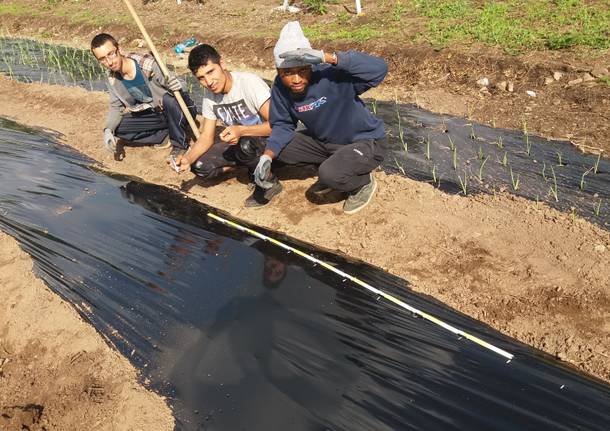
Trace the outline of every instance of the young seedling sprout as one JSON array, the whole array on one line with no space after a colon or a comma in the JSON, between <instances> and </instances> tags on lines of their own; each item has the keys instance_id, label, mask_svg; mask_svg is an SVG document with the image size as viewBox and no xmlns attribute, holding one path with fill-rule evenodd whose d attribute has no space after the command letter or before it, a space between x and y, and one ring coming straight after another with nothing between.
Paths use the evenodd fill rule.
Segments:
<instances>
[{"instance_id":1,"label":"young seedling sprout","mask_svg":"<svg viewBox=\"0 0 610 431\"><path fill-rule=\"evenodd\" d=\"M426 145L426 151L425 155L427 160L429 160L431 159L430 154L430 137L429 133L427 138Z\"/></svg>"},{"instance_id":2,"label":"young seedling sprout","mask_svg":"<svg viewBox=\"0 0 610 431\"><path fill-rule=\"evenodd\" d=\"M566 166L563 164L562 153L558 151L559 152L556 152L558 160L558 166Z\"/></svg>"},{"instance_id":3,"label":"young seedling sprout","mask_svg":"<svg viewBox=\"0 0 610 431\"><path fill-rule=\"evenodd\" d=\"M405 153L408 153L408 145L404 138L404 132L401 123L401 118L398 106L398 103L397 98L395 102L396 106L396 111L398 128L399 136L400 141L405 151Z\"/></svg>"},{"instance_id":4,"label":"young seedling sprout","mask_svg":"<svg viewBox=\"0 0 610 431\"><path fill-rule=\"evenodd\" d=\"M529 138L527 127L527 123L524 119L523 124L523 130L526 148L526 153L529 157L530 156L531 150L531 144Z\"/></svg>"},{"instance_id":5,"label":"young seedling sprout","mask_svg":"<svg viewBox=\"0 0 610 431\"><path fill-rule=\"evenodd\" d=\"M468 125L470 125L471 131L470 138L474 140L477 139L474 128L474 124L472 122Z\"/></svg>"},{"instance_id":6,"label":"young seedling sprout","mask_svg":"<svg viewBox=\"0 0 610 431\"><path fill-rule=\"evenodd\" d=\"M507 167L508 163L508 159L507 152L506 150L503 155L503 157L500 163L503 167Z\"/></svg>"},{"instance_id":7,"label":"young seedling sprout","mask_svg":"<svg viewBox=\"0 0 610 431\"><path fill-rule=\"evenodd\" d=\"M437 184L439 182L439 178L437 176L437 164L433 165L431 172L433 181L433 184Z\"/></svg>"},{"instance_id":8,"label":"young seedling sprout","mask_svg":"<svg viewBox=\"0 0 610 431\"><path fill-rule=\"evenodd\" d=\"M464 172L464 176L463 180L462 178L459 174L458 177L459 181L463 192L466 197L467 193L468 179L466 171Z\"/></svg>"},{"instance_id":9,"label":"young seedling sprout","mask_svg":"<svg viewBox=\"0 0 610 431\"><path fill-rule=\"evenodd\" d=\"M398 169L401 173L401 174L406 176L406 173L403 167L401 166L395 156L394 159L396 165Z\"/></svg>"},{"instance_id":10,"label":"young seedling sprout","mask_svg":"<svg viewBox=\"0 0 610 431\"><path fill-rule=\"evenodd\" d=\"M555 173L553 166L551 166L552 175L553 179L553 183L550 188L550 192L553 196L556 202L559 202L558 195L558 188L557 181Z\"/></svg>"},{"instance_id":11,"label":"young seedling sprout","mask_svg":"<svg viewBox=\"0 0 610 431\"><path fill-rule=\"evenodd\" d=\"M601 152L599 152L596 161L593 168L594 168L594 174L597 174L598 172L599 165L601 157Z\"/></svg>"},{"instance_id":12,"label":"young seedling sprout","mask_svg":"<svg viewBox=\"0 0 610 431\"><path fill-rule=\"evenodd\" d=\"M377 114L377 100L375 99L373 99L371 103L372 112L375 114Z\"/></svg>"},{"instance_id":13,"label":"young seedling sprout","mask_svg":"<svg viewBox=\"0 0 610 431\"><path fill-rule=\"evenodd\" d=\"M450 147L449 147L451 151L454 151L455 147L455 145L450 135L448 135L448 136Z\"/></svg>"},{"instance_id":14,"label":"young seedling sprout","mask_svg":"<svg viewBox=\"0 0 610 431\"><path fill-rule=\"evenodd\" d=\"M573 223L574 223L576 219L576 209L572 205L570 214L570 218L572 222Z\"/></svg>"},{"instance_id":15,"label":"young seedling sprout","mask_svg":"<svg viewBox=\"0 0 610 431\"><path fill-rule=\"evenodd\" d=\"M596 205L594 210L595 216L599 217L601 206L602 203L601 198Z\"/></svg>"},{"instance_id":16,"label":"young seedling sprout","mask_svg":"<svg viewBox=\"0 0 610 431\"><path fill-rule=\"evenodd\" d=\"M546 172L545 174L546 170L546 163L544 160L543 163L542 171L541 173L544 180L547 181Z\"/></svg>"},{"instance_id":17,"label":"young seedling sprout","mask_svg":"<svg viewBox=\"0 0 610 431\"><path fill-rule=\"evenodd\" d=\"M499 149L503 149L503 141L502 137L499 137L498 140L497 145Z\"/></svg>"},{"instance_id":18,"label":"young seedling sprout","mask_svg":"<svg viewBox=\"0 0 610 431\"><path fill-rule=\"evenodd\" d=\"M489 157L490 156L488 156L483 159L479 169L478 179L482 184L483 180L483 171L485 164L487 161Z\"/></svg>"},{"instance_id":19,"label":"young seedling sprout","mask_svg":"<svg viewBox=\"0 0 610 431\"><path fill-rule=\"evenodd\" d=\"M452 166L454 170L457 170L457 148L458 147L454 146L452 152Z\"/></svg>"},{"instance_id":20,"label":"young seedling sprout","mask_svg":"<svg viewBox=\"0 0 610 431\"><path fill-rule=\"evenodd\" d=\"M515 178L512 168L509 164L509 168L512 186L514 191L518 191L520 184L520 177L518 173Z\"/></svg>"},{"instance_id":21,"label":"young seedling sprout","mask_svg":"<svg viewBox=\"0 0 610 431\"><path fill-rule=\"evenodd\" d=\"M584 172L581 177L580 184L579 183L580 190L584 190L585 184L585 176L591 172L594 168L595 167L591 167L591 168Z\"/></svg>"}]
</instances>

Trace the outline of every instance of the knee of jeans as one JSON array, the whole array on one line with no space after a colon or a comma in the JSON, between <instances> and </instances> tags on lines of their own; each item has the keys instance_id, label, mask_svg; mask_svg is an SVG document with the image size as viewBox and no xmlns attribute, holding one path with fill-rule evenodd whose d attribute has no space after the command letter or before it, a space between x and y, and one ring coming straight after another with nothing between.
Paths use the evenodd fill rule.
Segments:
<instances>
[{"instance_id":1,"label":"knee of jeans","mask_svg":"<svg viewBox=\"0 0 610 431\"><path fill-rule=\"evenodd\" d=\"M203 178L210 179L217 177L223 169L218 167L213 164L200 161L196 161L195 163L191 165L191 171L196 175Z\"/></svg>"},{"instance_id":2,"label":"knee of jeans","mask_svg":"<svg viewBox=\"0 0 610 431\"><path fill-rule=\"evenodd\" d=\"M318 173L318 178L321 183L329 187L336 189L341 189L341 185L345 184L348 178L343 174L339 172L335 169L329 164L324 163L319 166Z\"/></svg>"}]
</instances>

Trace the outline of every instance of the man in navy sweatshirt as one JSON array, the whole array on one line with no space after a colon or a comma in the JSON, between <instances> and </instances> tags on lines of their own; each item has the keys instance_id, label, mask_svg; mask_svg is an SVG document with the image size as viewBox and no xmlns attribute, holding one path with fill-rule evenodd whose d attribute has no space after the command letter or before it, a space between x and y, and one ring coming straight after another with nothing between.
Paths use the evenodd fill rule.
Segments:
<instances>
[{"instance_id":1,"label":"man in navy sweatshirt","mask_svg":"<svg viewBox=\"0 0 610 431\"><path fill-rule=\"evenodd\" d=\"M334 189L348 193L343 209L346 214L356 213L370 202L376 189L376 183L372 171L382 163L387 149L387 143L383 123L368 110L359 96L367 90L380 84L388 72L385 60L356 52L341 52L334 54L312 49L298 22L290 22L283 28L274 50L278 73L271 92L270 121L272 132L254 173L255 181L265 192L260 198L262 205L281 190L278 180L271 172L272 160L286 165L309 164L318 165L318 181L312 188L313 193L321 195ZM306 126L306 130L301 132L295 131L299 120Z\"/></svg>"}]
</instances>

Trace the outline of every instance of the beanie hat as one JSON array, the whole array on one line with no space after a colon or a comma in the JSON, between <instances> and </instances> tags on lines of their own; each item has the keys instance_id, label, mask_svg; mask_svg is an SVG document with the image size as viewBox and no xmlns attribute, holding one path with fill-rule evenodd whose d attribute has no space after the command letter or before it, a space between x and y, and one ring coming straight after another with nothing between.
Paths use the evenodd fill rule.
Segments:
<instances>
[{"instance_id":1,"label":"beanie hat","mask_svg":"<svg viewBox=\"0 0 610 431\"><path fill-rule=\"evenodd\" d=\"M305 36L298 21L287 22L281 31L279 38L274 48L274 54L276 66L278 68L285 68L298 67L308 65L304 62L291 60L287 61L284 59L279 57L281 54L302 48L311 49L310 41Z\"/></svg>"}]
</instances>

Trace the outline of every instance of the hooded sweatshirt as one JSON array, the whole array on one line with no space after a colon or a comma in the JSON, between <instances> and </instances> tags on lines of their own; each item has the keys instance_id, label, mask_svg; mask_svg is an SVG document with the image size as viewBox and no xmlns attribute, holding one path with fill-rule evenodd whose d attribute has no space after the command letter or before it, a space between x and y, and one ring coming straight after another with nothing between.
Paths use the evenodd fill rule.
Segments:
<instances>
[{"instance_id":1,"label":"hooded sweatshirt","mask_svg":"<svg viewBox=\"0 0 610 431\"><path fill-rule=\"evenodd\" d=\"M277 156L292 139L299 120L305 125L312 136L325 143L340 144L350 144L359 140L378 139L385 137L383 121L373 115L365 105L359 96L367 90L380 84L388 72L387 65L383 59L356 52L337 52L338 62L336 66L325 64L312 66L312 72L310 82L303 95L296 96L283 85L279 76L275 79L271 94L270 121L272 132L266 147Z\"/></svg>"}]
</instances>

